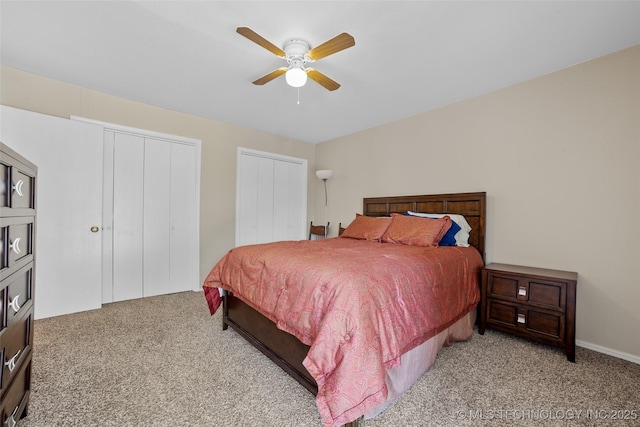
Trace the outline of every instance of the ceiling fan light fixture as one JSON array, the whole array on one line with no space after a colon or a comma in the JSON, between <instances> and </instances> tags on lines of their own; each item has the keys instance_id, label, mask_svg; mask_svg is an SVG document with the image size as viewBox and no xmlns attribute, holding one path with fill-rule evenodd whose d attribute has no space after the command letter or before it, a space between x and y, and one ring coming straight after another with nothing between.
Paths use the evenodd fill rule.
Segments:
<instances>
[{"instance_id":1,"label":"ceiling fan light fixture","mask_svg":"<svg viewBox=\"0 0 640 427\"><path fill-rule=\"evenodd\" d=\"M305 85L308 77L315 81L329 91L333 91L339 88L339 84L317 70L312 68L305 68L306 65L355 45L355 41L352 36L344 32L312 49L306 41L298 39L291 39L286 43L283 50L247 27L237 27L236 32L288 62L288 68L281 67L253 81L254 85L263 85L284 74L287 84L298 89Z\"/></svg>"},{"instance_id":2,"label":"ceiling fan light fixture","mask_svg":"<svg viewBox=\"0 0 640 427\"><path fill-rule=\"evenodd\" d=\"M301 87L305 85L307 81L307 73L301 68L292 67L285 72L285 77L287 84L295 88Z\"/></svg>"}]
</instances>

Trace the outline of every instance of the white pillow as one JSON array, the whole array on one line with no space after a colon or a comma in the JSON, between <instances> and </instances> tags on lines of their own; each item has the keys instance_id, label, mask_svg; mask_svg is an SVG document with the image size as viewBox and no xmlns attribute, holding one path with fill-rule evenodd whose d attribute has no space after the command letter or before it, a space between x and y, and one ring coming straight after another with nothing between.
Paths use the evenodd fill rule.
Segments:
<instances>
[{"instance_id":1,"label":"white pillow","mask_svg":"<svg viewBox=\"0 0 640 427\"><path fill-rule=\"evenodd\" d=\"M421 213L409 211L406 213L411 216L430 218L440 218L444 216L449 216L451 220L455 222L460 226L461 230L456 233L455 238L457 246L466 247L470 246L468 242L469 234L472 229L466 220L463 215L455 214L441 214Z\"/></svg>"}]
</instances>

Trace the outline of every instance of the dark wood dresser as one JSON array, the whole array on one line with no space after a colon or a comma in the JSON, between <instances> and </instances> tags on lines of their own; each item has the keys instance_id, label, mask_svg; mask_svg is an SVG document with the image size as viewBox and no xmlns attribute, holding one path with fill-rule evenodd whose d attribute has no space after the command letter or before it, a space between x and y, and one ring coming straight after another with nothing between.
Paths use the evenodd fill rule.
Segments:
<instances>
[{"instance_id":1,"label":"dark wood dresser","mask_svg":"<svg viewBox=\"0 0 640 427\"><path fill-rule=\"evenodd\" d=\"M0 348L3 364L0 370L0 415L1 426L14 426L19 418L26 416L31 387L31 369L33 334L34 300L35 227L36 209L35 199L37 167L5 145L0 142L0 333Z\"/></svg>"},{"instance_id":2,"label":"dark wood dresser","mask_svg":"<svg viewBox=\"0 0 640 427\"><path fill-rule=\"evenodd\" d=\"M575 326L577 273L571 272L513 265L491 263L483 268L482 278L480 314L478 325L479 334L484 334L486 326L505 332L510 333L542 343L563 348L569 361L575 362Z\"/></svg>"}]
</instances>

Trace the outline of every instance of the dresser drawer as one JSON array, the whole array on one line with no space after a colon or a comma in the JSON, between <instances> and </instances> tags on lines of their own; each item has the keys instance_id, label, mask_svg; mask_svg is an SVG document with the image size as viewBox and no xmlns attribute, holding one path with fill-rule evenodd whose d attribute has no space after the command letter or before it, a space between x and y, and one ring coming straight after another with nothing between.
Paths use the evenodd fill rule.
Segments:
<instances>
[{"instance_id":1,"label":"dresser drawer","mask_svg":"<svg viewBox=\"0 0 640 427\"><path fill-rule=\"evenodd\" d=\"M501 272L488 272L487 281L487 297L498 298L514 302L529 303L534 306L554 310L564 311L566 304L566 282L556 281L546 279L506 274Z\"/></svg>"},{"instance_id":2,"label":"dresser drawer","mask_svg":"<svg viewBox=\"0 0 640 427\"><path fill-rule=\"evenodd\" d=\"M31 355L29 354L26 362L18 370L14 380L9 387L5 396L0 406L0 420L3 426L13 426L23 416L26 410L30 395L31 365Z\"/></svg>"},{"instance_id":3,"label":"dresser drawer","mask_svg":"<svg viewBox=\"0 0 640 427\"><path fill-rule=\"evenodd\" d=\"M33 318L32 310L23 316L15 320L13 324L0 333L0 340L2 359L3 364L0 385L0 394L4 394L5 390L29 355L31 351Z\"/></svg>"},{"instance_id":4,"label":"dresser drawer","mask_svg":"<svg viewBox=\"0 0 640 427\"><path fill-rule=\"evenodd\" d=\"M21 210L26 210L35 209L35 179L36 171L34 165L29 165L21 161L11 154L3 152L0 161L0 210L5 211L10 214L10 209Z\"/></svg>"},{"instance_id":5,"label":"dresser drawer","mask_svg":"<svg viewBox=\"0 0 640 427\"><path fill-rule=\"evenodd\" d=\"M34 217L6 217L0 219L0 280L5 278L33 259Z\"/></svg>"},{"instance_id":6,"label":"dresser drawer","mask_svg":"<svg viewBox=\"0 0 640 427\"><path fill-rule=\"evenodd\" d=\"M1 282L0 299L0 331L17 321L26 312L32 310L33 306L32 298L33 296L33 277L33 262L26 265Z\"/></svg>"},{"instance_id":7,"label":"dresser drawer","mask_svg":"<svg viewBox=\"0 0 640 427\"><path fill-rule=\"evenodd\" d=\"M494 328L530 338L534 337L540 341L550 344L559 344L564 342L565 336L565 318L564 314L551 310L546 310L520 305L502 300L490 299L487 302L486 324Z\"/></svg>"},{"instance_id":8,"label":"dresser drawer","mask_svg":"<svg viewBox=\"0 0 640 427\"><path fill-rule=\"evenodd\" d=\"M21 209L19 208L31 209L35 209L34 186L35 178L14 166L11 173L10 202L12 209Z\"/></svg>"},{"instance_id":9,"label":"dresser drawer","mask_svg":"<svg viewBox=\"0 0 640 427\"><path fill-rule=\"evenodd\" d=\"M8 265L11 266L15 264L22 259L32 254L33 242L32 243L33 229L33 217L17 217L15 223L7 227L7 238L6 243L8 246L7 250L8 254Z\"/></svg>"}]
</instances>

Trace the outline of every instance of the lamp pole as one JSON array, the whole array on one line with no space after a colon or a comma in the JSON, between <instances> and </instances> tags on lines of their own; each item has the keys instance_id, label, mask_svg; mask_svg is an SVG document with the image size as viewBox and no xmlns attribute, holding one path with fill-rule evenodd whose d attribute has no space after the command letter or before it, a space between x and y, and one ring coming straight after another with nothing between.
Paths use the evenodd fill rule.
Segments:
<instances>
[{"instance_id":1,"label":"lamp pole","mask_svg":"<svg viewBox=\"0 0 640 427\"><path fill-rule=\"evenodd\" d=\"M328 214L328 199L327 184L327 180L332 176L333 170L316 170L316 176L323 181L324 186L325 198L325 212L324 216L325 232L325 238L328 234L327 218Z\"/></svg>"}]
</instances>

